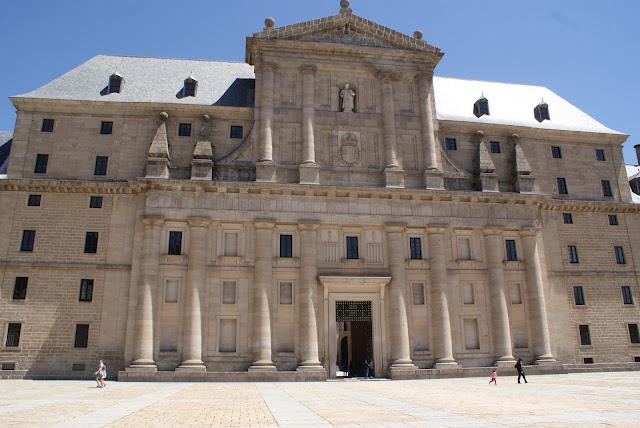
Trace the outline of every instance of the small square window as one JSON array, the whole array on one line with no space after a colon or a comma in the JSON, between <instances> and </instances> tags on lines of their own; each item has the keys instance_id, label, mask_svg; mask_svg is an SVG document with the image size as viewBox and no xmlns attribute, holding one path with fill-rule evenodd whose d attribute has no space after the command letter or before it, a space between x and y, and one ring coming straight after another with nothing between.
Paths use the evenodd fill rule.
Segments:
<instances>
[{"instance_id":1,"label":"small square window","mask_svg":"<svg viewBox=\"0 0 640 428\"><path fill-rule=\"evenodd\" d=\"M348 259L359 259L358 244L358 237L356 236L347 236L346 239L346 248L347 252L346 257Z\"/></svg>"},{"instance_id":2,"label":"small square window","mask_svg":"<svg viewBox=\"0 0 640 428\"><path fill-rule=\"evenodd\" d=\"M191 124L189 123L179 123L178 135L182 137L187 137L191 136Z\"/></svg>"},{"instance_id":3,"label":"small square window","mask_svg":"<svg viewBox=\"0 0 640 428\"><path fill-rule=\"evenodd\" d=\"M636 363L640 363L640 356L634 356L634 362Z\"/></svg>"},{"instance_id":4,"label":"small square window","mask_svg":"<svg viewBox=\"0 0 640 428\"><path fill-rule=\"evenodd\" d=\"M113 126L113 122L109 121L102 121L101 123L100 134L104 135L108 135L112 134Z\"/></svg>"},{"instance_id":5,"label":"small square window","mask_svg":"<svg viewBox=\"0 0 640 428\"><path fill-rule=\"evenodd\" d=\"M424 284L420 283L417 283L412 285L412 300L414 305L424 305L425 303L425 295Z\"/></svg>"},{"instance_id":6,"label":"small square window","mask_svg":"<svg viewBox=\"0 0 640 428\"><path fill-rule=\"evenodd\" d=\"M456 138L445 138L445 149L450 151L454 151L457 150L457 142Z\"/></svg>"},{"instance_id":7,"label":"small square window","mask_svg":"<svg viewBox=\"0 0 640 428\"><path fill-rule=\"evenodd\" d=\"M555 180L557 180L557 186L558 192L560 195L564 195L568 194L568 190L566 182L566 179L562 177L559 177Z\"/></svg>"},{"instance_id":8,"label":"small square window","mask_svg":"<svg viewBox=\"0 0 640 428\"><path fill-rule=\"evenodd\" d=\"M28 200L27 205L30 206L40 206L41 204L41 195L37 194L32 194L28 196Z\"/></svg>"},{"instance_id":9,"label":"small square window","mask_svg":"<svg viewBox=\"0 0 640 428\"><path fill-rule=\"evenodd\" d=\"M589 346L591 345L591 341L589 325L579 325L580 341L581 345L585 346Z\"/></svg>"},{"instance_id":10,"label":"small square window","mask_svg":"<svg viewBox=\"0 0 640 428\"><path fill-rule=\"evenodd\" d=\"M89 324L76 324L76 328L74 344L74 348L88 348Z\"/></svg>"},{"instance_id":11,"label":"small square window","mask_svg":"<svg viewBox=\"0 0 640 428\"><path fill-rule=\"evenodd\" d=\"M168 255L181 255L182 239L182 231L170 231L169 234L168 251Z\"/></svg>"},{"instance_id":12,"label":"small square window","mask_svg":"<svg viewBox=\"0 0 640 428\"><path fill-rule=\"evenodd\" d=\"M279 295L280 293L279 301L281 305L289 305L293 304L293 284L290 282L281 282L279 288Z\"/></svg>"},{"instance_id":13,"label":"small square window","mask_svg":"<svg viewBox=\"0 0 640 428\"><path fill-rule=\"evenodd\" d=\"M570 245L568 246L568 250L569 262L572 263L579 263L577 248L575 245Z\"/></svg>"},{"instance_id":14,"label":"small square window","mask_svg":"<svg viewBox=\"0 0 640 428\"><path fill-rule=\"evenodd\" d=\"M562 154L561 149L559 146L552 146L551 149L552 154L552 158L556 158L557 159L562 158Z\"/></svg>"},{"instance_id":15,"label":"small square window","mask_svg":"<svg viewBox=\"0 0 640 428\"><path fill-rule=\"evenodd\" d=\"M89 207L92 208L102 208L103 198L102 196L91 196L90 199L90 203Z\"/></svg>"},{"instance_id":16,"label":"small square window","mask_svg":"<svg viewBox=\"0 0 640 428\"><path fill-rule=\"evenodd\" d=\"M243 126L231 126L230 129L230 138L233 139L242 139L243 137Z\"/></svg>"},{"instance_id":17,"label":"small square window","mask_svg":"<svg viewBox=\"0 0 640 428\"><path fill-rule=\"evenodd\" d=\"M103 176L107 175L108 161L109 158L106 156L96 156L94 171L94 176Z\"/></svg>"},{"instance_id":18,"label":"small square window","mask_svg":"<svg viewBox=\"0 0 640 428\"><path fill-rule=\"evenodd\" d=\"M55 123L54 119L43 119L42 123L41 132L53 132L54 128L54 123Z\"/></svg>"},{"instance_id":19,"label":"small square window","mask_svg":"<svg viewBox=\"0 0 640 428\"><path fill-rule=\"evenodd\" d=\"M410 245L410 259L413 260L422 260L422 251L421 238L417 237L410 237L409 243Z\"/></svg>"},{"instance_id":20,"label":"small square window","mask_svg":"<svg viewBox=\"0 0 640 428\"><path fill-rule=\"evenodd\" d=\"M490 149L491 153L497 154L501 153L501 151L500 142L496 141L491 141L490 144Z\"/></svg>"},{"instance_id":21,"label":"small square window","mask_svg":"<svg viewBox=\"0 0 640 428\"><path fill-rule=\"evenodd\" d=\"M5 344L6 347L18 347L20 342L21 329L22 325L19 323L9 323L7 329L7 334Z\"/></svg>"},{"instance_id":22,"label":"small square window","mask_svg":"<svg viewBox=\"0 0 640 428\"><path fill-rule=\"evenodd\" d=\"M634 323L630 323L629 322L628 327L630 342L633 344L640 344L640 333L639 329L638 324Z\"/></svg>"},{"instance_id":23,"label":"small square window","mask_svg":"<svg viewBox=\"0 0 640 428\"><path fill-rule=\"evenodd\" d=\"M601 180L602 190L604 198L605 197L612 197L612 192L610 182L609 180Z\"/></svg>"},{"instance_id":24,"label":"small square window","mask_svg":"<svg viewBox=\"0 0 640 428\"><path fill-rule=\"evenodd\" d=\"M586 364L593 364L594 362L594 361L593 357L584 357L583 359L583 363Z\"/></svg>"},{"instance_id":25,"label":"small square window","mask_svg":"<svg viewBox=\"0 0 640 428\"><path fill-rule=\"evenodd\" d=\"M222 288L222 304L236 304L236 281L223 281Z\"/></svg>"},{"instance_id":26,"label":"small square window","mask_svg":"<svg viewBox=\"0 0 640 428\"><path fill-rule=\"evenodd\" d=\"M609 225L616 226L618 225L618 220L617 215L613 214L610 214L608 215Z\"/></svg>"},{"instance_id":27,"label":"small square window","mask_svg":"<svg viewBox=\"0 0 640 428\"><path fill-rule=\"evenodd\" d=\"M621 246L614 246L614 250L616 262L618 264L626 264L623 247Z\"/></svg>"},{"instance_id":28,"label":"small square window","mask_svg":"<svg viewBox=\"0 0 640 428\"><path fill-rule=\"evenodd\" d=\"M93 279L81 279L79 298L79 302L91 302L93 293L94 281Z\"/></svg>"},{"instance_id":29,"label":"small square window","mask_svg":"<svg viewBox=\"0 0 640 428\"><path fill-rule=\"evenodd\" d=\"M518 260L515 240L514 240L509 239L505 240L506 253L506 257L507 261L516 261Z\"/></svg>"},{"instance_id":30,"label":"small square window","mask_svg":"<svg viewBox=\"0 0 640 428\"><path fill-rule=\"evenodd\" d=\"M570 213L563 213L563 218L564 224L573 224L572 214Z\"/></svg>"},{"instance_id":31,"label":"small square window","mask_svg":"<svg viewBox=\"0 0 640 428\"><path fill-rule=\"evenodd\" d=\"M281 235L280 236L280 257L283 258L289 258L293 257L292 252L292 235L288 234L283 234Z\"/></svg>"},{"instance_id":32,"label":"small square window","mask_svg":"<svg viewBox=\"0 0 640 428\"><path fill-rule=\"evenodd\" d=\"M632 292L630 286L621 286L621 290L623 298L623 303L626 305L633 305L633 299Z\"/></svg>"},{"instance_id":33,"label":"small square window","mask_svg":"<svg viewBox=\"0 0 640 428\"><path fill-rule=\"evenodd\" d=\"M585 301L583 287L581 286L574 286L573 288L575 305L580 306L581 306L585 305Z\"/></svg>"},{"instance_id":34,"label":"small square window","mask_svg":"<svg viewBox=\"0 0 640 428\"><path fill-rule=\"evenodd\" d=\"M35 230L23 230L23 231L20 250L22 252L32 252L34 248L34 244L35 238L36 233Z\"/></svg>"},{"instance_id":35,"label":"small square window","mask_svg":"<svg viewBox=\"0 0 640 428\"><path fill-rule=\"evenodd\" d=\"M603 149L595 149L595 153L597 161L605 161L605 153Z\"/></svg>"},{"instance_id":36,"label":"small square window","mask_svg":"<svg viewBox=\"0 0 640 428\"><path fill-rule=\"evenodd\" d=\"M34 169L34 173L40 174L44 174L47 172L48 160L49 155L47 154L37 154L36 156L36 160Z\"/></svg>"},{"instance_id":37,"label":"small square window","mask_svg":"<svg viewBox=\"0 0 640 428\"><path fill-rule=\"evenodd\" d=\"M97 232L86 232L85 238L84 253L87 254L93 254L97 253L97 248L99 233Z\"/></svg>"},{"instance_id":38,"label":"small square window","mask_svg":"<svg viewBox=\"0 0 640 428\"><path fill-rule=\"evenodd\" d=\"M13 300L26 300L28 281L28 277L16 277L15 280L13 294Z\"/></svg>"}]
</instances>

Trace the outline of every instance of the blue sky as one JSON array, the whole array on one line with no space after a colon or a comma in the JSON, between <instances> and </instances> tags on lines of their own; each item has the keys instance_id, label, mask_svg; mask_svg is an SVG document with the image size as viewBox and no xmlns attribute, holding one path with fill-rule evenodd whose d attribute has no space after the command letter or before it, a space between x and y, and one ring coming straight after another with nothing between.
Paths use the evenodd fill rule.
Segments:
<instances>
[{"instance_id":1,"label":"blue sky","mask_svg":"<svg viewBox=\"0 0 640 428\"><path fill-rule=\"evenodd\" d=\"M624 150L626 163L637 164L632 146L640 143L640 24L640 0L541 0L533 1L499 0L351 0L351 6L356 14L409 34L420 28L426 40L442 49L446 53L435 73L444 76L545 85L609 127L630 134ZM296 1L292 0L236 0L232 1L204 0L55 0L4 0L0 9L0 129L12 129L15 121L14 109L7 97L35 89L97 54L111 54L232 60L243 61L245 37L262 29L265 16L274 16L277 26L334 14L339 10L339 0Z\"/></svg>"}]
</instances>

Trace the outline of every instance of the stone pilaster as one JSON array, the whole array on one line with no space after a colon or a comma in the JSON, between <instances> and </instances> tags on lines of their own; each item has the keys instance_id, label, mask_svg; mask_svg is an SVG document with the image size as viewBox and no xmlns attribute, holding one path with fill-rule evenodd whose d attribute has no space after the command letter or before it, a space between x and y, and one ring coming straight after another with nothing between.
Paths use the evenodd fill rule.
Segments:
<instances>
[{"instance_id":1,"label":"stone pilaster","mask_svg":"<svg viewBox=\"0 0 640 428\"><path fill-rule=\"evenodd\" d=\"M424 73L417 76L417 82L419 94L419 101L421 128L422 143L423 147L425 171L424 170L425 188L428 189L440 190L444 189L443 172L437 167L437 147L433 119L434 117L432 103L433 105L432 87L433 77L432 73Z\"/></svg>"},{"instance_id":2,"label":"stone pilaster","mask_svg":"<svg viewBox=\"0 0 640 428\"><path fill-rule=\"evenodd\" d=\"M144 226L142 264L141 281L138 287L134 341L133 361L127 371L156 371L156 365L154 358L154 299L159 279L159 262L160 256L161 226L165 219L160 216L148 216L143 220Z\"/></svg>"},{"instance_id":3,"label":"stone pilaster","mask_svg":"<svg viewBox=\"0 0 640 428\"><path fill-rule=\"evenodd\" d=\"M489 284L491 308L491 318L493 346L494 355L498 366L507 366L515 362L512 352L512 346L507 301L507 289L505 280L503 266L504 243L500 229L484 229L484 238L487 257L487 265L489 277Z\"/></svg>"},{"instance_id":4,"label":"stone pilaster","mask_svg":"<svg viewBox=\"0 0 640 428\"><path fill-rule=\"evenodd\" d=\"M319 184L319 167L316 163L314 134L315 124L315 75L316 67L311 65L305 65L301 67L303 88L302 129L301 165L299 167L299 180L300 184Z\"/></svg>"},{"instance_id":5,"label":"stone pilaster","mask_svg":"<svg viewBox=\"0 0 640 428\"><path fill-rule=\"evenodd\" d=\"M390 307L391 365L390 369L392 378L403 378L412 377L417 368L412 362L408 326L406 303L407 285L405 267L405 240L404 235L405 225L399 224L386 224L388 259L392 279L390 284L389 299Z\"/></svg>"},{"instance_id":6,"label":"stone pilaster","mask_svg":"<svg viewBox=\"0 0 640 428\"><path fill-rule=\"evenodd\" d=\"M272 358L271 318L270 309L270 298L272 290L273 274L273 259L272 242L274 222L258 220L254 225L255 229L255 261L253 291L253 303L252 307L253 323L251 346L252 357L253 361L248 371L276 371Z\"/></svg>"},{"instance_id":7,"label":"stone pilaster","mask_svg":"<svg viewBox=\"0 0 640 428\"><path fill-rule=\"evenodd\" d=\"M258 142L258 148L256 168L256 181L267 182L275 181L275 165L273 161L273 131L272 127L274 107L274 85L276 65L268 62L260 62L261 89L260 114L260 122Z\"/></svg>"},{"instance_id":8,"label":"stone pilaster","mask_svg":"<svg viewBox=\"0 0 640 428\"><path fill-rule=\"evenodd\" d=\"M397 152L394 97L392 79L392 73L387 71L380 71L379 76L381 81L382 101L383 130L384 148L385 178L386 187L404 188L404 172L399 166L397 159Z\"/></svg>"},{"instance_id":9,"label":"stone pilaster","mask_svg":"<svg viewBox=\"0 0 640 428\"><path fill-rule=\"evenodd\" d=\"M428 235L429 253L430 283L430 297L432 314L433 332L433 345L432 354L434 358L434 368L441 369L458 368L453 355L451 329L447 292L448 284L445 237L446 227L435 225L428 227L427 231Z\"/></svg>"},{"instance_id":10,"label":"stone pilaster","mask_svg":"<svg viewBox=\"0 0 640 428\"><path fill-rule=\"evenodd\" d=\"M186 286L186 296L184 308L183 353L183 361L177 370L200 371L207 371L202 359L202 317L201 298L206 276L206 245L208 218L189 218L189 239L188 266Z\"/></svg>"},{"instance_id":11,"label":"stone pilaster","mask_svg":"<svg viewBox=\"0 0 640 428\"><path fill-rule=\"evenodd\" d=\"M522 193L535 193L535 179L532 174L532 170L522 149L519 137L519 135L514 133L511 137L511 139L514 145L515 160L514 164L515 168L515 180L514 187L517 192Z\"/></svg>"},{"instance_id":12,"label":"stone pilaster","mask_svg":"<svg viewBox=\"0 0 640 428\"><path fill-rule=\"evenodd\" d=\"M298 296L298 335L299 357L298 372L303 372L307 376L326 378L326 372L319 360L317 324L317 317L315 304L318 284L317 279L317 230L319 226L317 222L303 221L299 223L300 237L301 258L300 271L300 290Z\"/></svg>"},{"instance_id":13,"label":"stone pilaster","mask_svg":"<svg viewBox=\"0 0 640 428\"><path fill-rule=\"evenodd\" d=\"M550 340L544 292L543 276L539 256L538 241L539 237L536 229L521 230L522 235L526 268L527 288L527 297L529 308L529 320L533 333L533 349L537 364L552 364L557 362L552 354Z\"/></svg>"}]
</instances>

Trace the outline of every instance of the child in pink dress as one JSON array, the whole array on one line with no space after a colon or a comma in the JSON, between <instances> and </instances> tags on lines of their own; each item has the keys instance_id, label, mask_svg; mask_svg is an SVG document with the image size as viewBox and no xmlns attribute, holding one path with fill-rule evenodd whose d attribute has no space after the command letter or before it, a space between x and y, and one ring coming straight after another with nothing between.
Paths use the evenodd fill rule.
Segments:
<instances>
[{"instance_id":1,"label":"child in pink dress","mask_svg":"<svg viewBox=\"0 0 640 428\"><path fill-rule=\"evenodd\" d=\"M495 369L492 371L491 378L489 384L491 384L493 382L497 387L497 373Z\"/></svg>"}]
</instances>

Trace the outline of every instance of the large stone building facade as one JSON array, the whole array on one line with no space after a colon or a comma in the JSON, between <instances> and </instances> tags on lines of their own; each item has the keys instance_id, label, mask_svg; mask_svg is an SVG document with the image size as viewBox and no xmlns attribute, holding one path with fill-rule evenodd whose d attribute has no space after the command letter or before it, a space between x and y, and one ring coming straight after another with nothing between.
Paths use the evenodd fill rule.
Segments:
<instances>
[{"instance_id":1,"label":"large stone building facade","mask_svg":"<svg viewBox=\"0 0 640 428\"><path fill-rule=\"evenodd\" d=\"M620 147L628 136L605 127L544 87L433 77L443 52L423 40L420 31L408 36L356 16L344 0L337 15L278 28L270 17L263 30L246 39L246 63L98 56L35 91L11 98L18 112L6 178L0 180L0 324L3 334L0 361L5 372L12 369L34 376L88 375L99 358L124 378L182 378L317 379L362 373L367 362L375 376L411 377L475 367L512 366L518 356L528 363L554 367L590 363L631 364L640 359L638 267L640 216L631 198Z\"/></svg>"}]
</instances>

